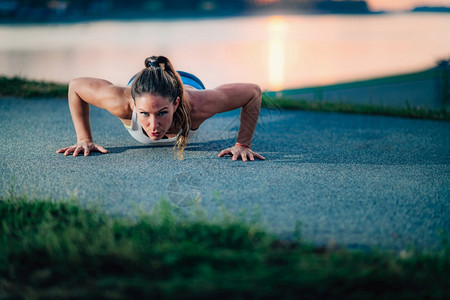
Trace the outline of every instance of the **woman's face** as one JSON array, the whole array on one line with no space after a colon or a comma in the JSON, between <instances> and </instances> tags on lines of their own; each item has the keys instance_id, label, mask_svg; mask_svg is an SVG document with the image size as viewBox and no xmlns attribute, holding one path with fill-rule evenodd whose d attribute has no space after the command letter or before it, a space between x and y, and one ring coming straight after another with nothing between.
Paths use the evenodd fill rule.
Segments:
<instances>
[{"instance_id":1,"label":"woman's face","mask_svg":"<svg viewBox=\"0 0 450 300\"><path fill-rule=\"evenodd\" d=\"M172 125L173 116L179 104L179 98L177 98L176 103L173 105L169 98L159 96L150 94L144 94L135 98L135 107L138 117L138 119L147 135L153 140L158 140L163 138Z\"/></svg>"}]
</instances>

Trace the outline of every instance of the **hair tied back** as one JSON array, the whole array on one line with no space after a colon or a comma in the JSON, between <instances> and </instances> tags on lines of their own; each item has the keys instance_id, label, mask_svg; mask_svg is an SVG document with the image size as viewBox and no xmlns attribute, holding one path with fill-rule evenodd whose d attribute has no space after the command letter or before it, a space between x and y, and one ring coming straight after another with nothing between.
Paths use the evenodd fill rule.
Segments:
<instances>
[{"instance_id":1,"label":"hair tied back","mask_svg":"<svg viewBox=\"0 0 450 300\"><path fill-rule=\"evenodd\" d=\"M175 145L179 159L182 159L184 150L187 144L189 135L189 129L191 125L191 118L190 114L191 108L189 100L186 97L182 81L179 75L168 58L164 56L152 56L146 58L144 64L146 68L142 70L134 80L131 89L131 95L134 100L141 95L150 94L168 98L174 105L178 97L180 102L173 114L172 126L175 132L178 132L177 141Z\"/></svg>"},{"instance_id":2,"label":"hair tied back","mask_svg":"<svg viewBox=\"0 0 450 300\"><path fill-rule=\"evenodd\" d=\"M152 61L147 61L146 63L146 67L149 67L160 68L164 70L165 70L165 64L157 61L158 60L154 60Z\"/></svg>"}]
</instances>

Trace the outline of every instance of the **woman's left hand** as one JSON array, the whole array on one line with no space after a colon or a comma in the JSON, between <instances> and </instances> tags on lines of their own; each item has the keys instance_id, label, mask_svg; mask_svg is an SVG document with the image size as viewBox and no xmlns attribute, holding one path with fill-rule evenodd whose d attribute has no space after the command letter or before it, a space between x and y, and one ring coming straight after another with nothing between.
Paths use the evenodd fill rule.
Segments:
<instances>
[{"instance_id":1,"label":"woman's left hand","mask_svg":"<svg viewBox=\"0 0 450 300\"><path fill-rule=\"evenodd\" d=\"M241 158L243 162L244 161L251 160L249 161L254 161L255 158L262 159L260 160L265 160L265 158L257 153L253 151L249 148L244 147L235 145L236 146L221 151L218 156L222 157L226 155L232 155L232 160L235 161Z\"/></svg>"}]
</instances>

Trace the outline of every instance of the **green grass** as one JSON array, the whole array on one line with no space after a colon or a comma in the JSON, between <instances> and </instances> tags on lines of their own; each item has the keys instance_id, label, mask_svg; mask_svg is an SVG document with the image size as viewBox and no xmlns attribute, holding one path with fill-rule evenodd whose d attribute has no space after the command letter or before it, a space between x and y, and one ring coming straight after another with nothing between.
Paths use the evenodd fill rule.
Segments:
<instances>
[{"instance_id":1,"label":"green grass","mask_svg":"<svg viewBox=\"0 0 450 300\"><path fill-rule=\"evenodd\" d=\"M400 108L387 107L359 104L340 103L320 102L313 102L301 100L294 100L287 98L273 98L263 94L262 107L270 109L301 110L310 111L329 112L350 113L354 114L377 115L392 116L410 118L441 120L450 120L450 109L433 110L422 108L409 107L404 109Z\"/></svg>"},{"instance_id":2,"label":"green grass","mask_svg":"<svg viewBox=\"0 0 450 300\"><path fill-rule=\"evenodd\" d=\"M298 110L329 112L352 113L374 115L382 115L415 118L439 120L450 120L450 109L440 110L430 110L412 107L403 109L386 107L382 107L370 105L337 103L300 101L284 98L270 97L265 94L263 94L262 107L273 109ZM40 81L35 81L17 77L11 78L0 76L0 97L40 98L67 98L68 84Z\"/></svg>"},{"instance_id":3,"label":"green grass","mask_svg":"<svg viewBox=\"0 0 450 300\"><path fill-rule=\"evenodd\" d=\"M450 297L450 252L447 240L443 240L442 250L431 253L407 252L402 255L391 252L317 248L302 241L288 242L279 240L257 225L229 215L209 221L200 210L187 211L174 208L168 201L161 201L153 211L134 219L108 215L97 209L85 209L74 201L64 202L29 200L24 197L11 196L0 199L0 299L239 299L318 299L381 299L442 299Z\"/></svg>"},{"instance_id":4,"label":"green grass","mask_svg":"<svg viewBox=\"0 0 450 300\"><path fill-rule=\"evenodd\" d=\"M67 84L51 82L30 80L18 77L8 78L10 77L0 76L0 97L9 97L32 98L55 97L67 97L68 90L68 86Z\"/></svg>"}]
</instances>

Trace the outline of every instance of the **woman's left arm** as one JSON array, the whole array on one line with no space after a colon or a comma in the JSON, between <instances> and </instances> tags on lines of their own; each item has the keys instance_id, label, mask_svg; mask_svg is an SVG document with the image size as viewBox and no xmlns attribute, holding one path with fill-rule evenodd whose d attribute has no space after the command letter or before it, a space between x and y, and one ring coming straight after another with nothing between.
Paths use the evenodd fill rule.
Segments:
<instances>
[{"instance_id":1,"label":"woman's left arm","mask_svg":"<svg viewBox=\"0 0 450 300\"><path fill-rule=\"evenodd\" d=\"M236 160L240 158L244 161L250 160L252 161L256 158L263 160L266 158L251 150L251 144L254 132L255 131L260 112L262 92L258 85L250 84L245 84L239 83L237 84L228 84L220 86L213 90L210 90L210 95L206 98L210 99L205 107L211 115L222 112L233 110L238 108L242 108L240 116L240 126L236 143L233 147L225 149L219 153L219 158L228 155L232 155L232 160Z\"/></svg>"}]
</instances>

